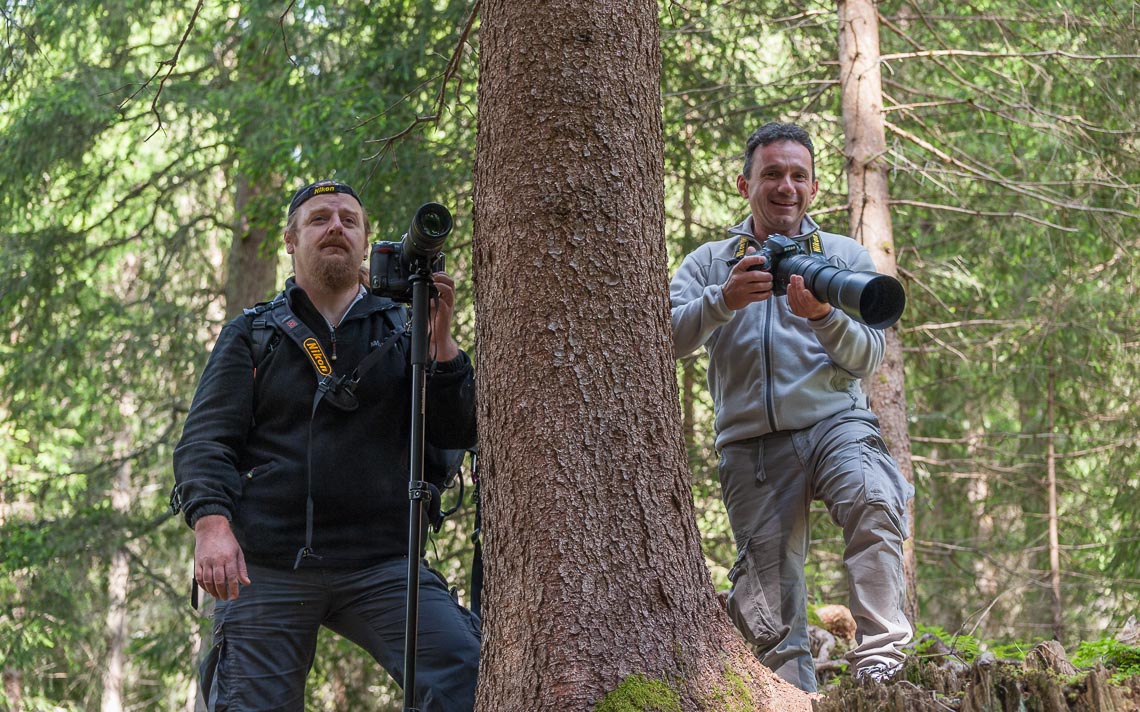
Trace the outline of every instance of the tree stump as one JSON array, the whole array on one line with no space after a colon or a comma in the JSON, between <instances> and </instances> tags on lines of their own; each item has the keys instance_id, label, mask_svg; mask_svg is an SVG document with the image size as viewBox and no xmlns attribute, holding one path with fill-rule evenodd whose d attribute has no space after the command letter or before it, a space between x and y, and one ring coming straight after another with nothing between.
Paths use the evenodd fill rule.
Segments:
<instances>
[{"instance_id":1,"label":"tree stump","mask_svg":"<svg viewBox=\"0 0 1140 712\"><path fill-rule=\"evenodd\" d=\"M1099 665L1080 678L1060 675L1052 669L1040 669L1012 662L999 662L989 655L971 665L964 676L955 669L950 658L942 661L908 659L903 671L888 683L859 682L846 678L824 692L824 696L813 701L813 712L1140 712L1140 676L1115 686L1107 681L1111 673Z\"/></svg>"}]
</instances>

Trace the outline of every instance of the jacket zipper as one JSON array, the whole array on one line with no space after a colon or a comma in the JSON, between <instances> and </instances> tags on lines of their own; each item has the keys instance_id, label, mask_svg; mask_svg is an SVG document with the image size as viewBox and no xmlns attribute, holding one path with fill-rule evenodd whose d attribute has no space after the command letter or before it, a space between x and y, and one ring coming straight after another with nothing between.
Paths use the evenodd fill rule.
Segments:
<instances>
[{"instance_id":1,"label":"jacket zipper","mask_svg":"<svg viewBox=\"0 0 1140 712\"><path fill-rule=\"evenodd\" d=\"M765 383L764 394L765 408L769 423L770 430L775 431L777 427L774 405L773 393L774 389L774 371L772 357L772 326L775 296L770 296L766 303L767 308L764 313L762 329L762 339L765 362Z\"/></svg>"}]
</instances>

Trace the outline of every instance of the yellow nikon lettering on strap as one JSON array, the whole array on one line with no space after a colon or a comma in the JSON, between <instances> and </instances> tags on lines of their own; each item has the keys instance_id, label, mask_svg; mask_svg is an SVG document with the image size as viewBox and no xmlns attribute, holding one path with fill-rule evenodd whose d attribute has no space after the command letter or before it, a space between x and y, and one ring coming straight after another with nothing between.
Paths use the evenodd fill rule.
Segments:
<instances>
[{"instance_id":1,"label":"yellow nikon lettering on strap","mask_svg":"<svg viewBox=\"0 0 1140 712\"><path fill-rule=\"evenodd\" d=\"M809 245L809 254L824 255L821 241L818 230L815 230L809 237L808 243Z\"/></svg>"},{"instance_id":2,"label":"yellow nikon lettering on strap","mask_svg":"<svg viewBox=\"0 0 1140 712\"><path fill-rule=\"evenodd\" d=\"M336 185L325 185L323 186L319 186L313 189L313 195L323 194L321 193L336 192Z\"/></svg>"},{"instance_id":3,"label":"yellow nikon lettering on strap","mask_svg":"<svg viewBox=\"0 0 1140 712\"><path fill-rule=\"evenodd\" d=\"M324 354L319 342L314 338L308 338L303 343L305 349L313 363L317 371L321 374L326 376L331 374L332 370L330 365Z\"/></svg>"},{"instance_id":4,"label":"yellow nikon lettering on strap","mask_svg":"<svg viewBox=\"0 0 1140 712\"><path fill-rule=\"evenodd\" d=\"M733 258L737 261L745 256L749 243L749 239L747 235L740 235L738 244Z\"/></svg>"}]
</instances>

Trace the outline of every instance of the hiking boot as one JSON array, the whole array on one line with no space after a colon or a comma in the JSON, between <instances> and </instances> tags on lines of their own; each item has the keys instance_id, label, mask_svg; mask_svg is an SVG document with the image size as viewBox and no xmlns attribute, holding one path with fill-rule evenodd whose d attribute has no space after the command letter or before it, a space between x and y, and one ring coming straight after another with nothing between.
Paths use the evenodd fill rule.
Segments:
<instances>
[{"instance_id":1,"label":"hiking boot","mask_svg":"<svg viewBox=\"0 0 1140 712\"><path fill-rule=\"evenodd\" d=\"M862 682L875 682L883 684L895 677L903 668L903 661L891 663L879 663L868 665L857 670L855 674L855 680Z\"/></svg>"}]
</instances>

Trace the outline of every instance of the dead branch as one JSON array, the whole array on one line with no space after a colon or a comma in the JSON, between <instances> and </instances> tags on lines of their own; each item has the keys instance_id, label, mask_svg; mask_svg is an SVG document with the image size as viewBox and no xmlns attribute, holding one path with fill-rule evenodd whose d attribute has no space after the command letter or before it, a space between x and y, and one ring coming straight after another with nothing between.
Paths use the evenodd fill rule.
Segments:
<instances>
[{"instance_id":1,"label":"dead branch","mask_svg":"<svg viewBox=\"0 0 1140 712\"><path fill-rule=\"evenodd\" d=\"M172 74L177 66L180 55L199 16L204 4L204 0L198 0L194 11L175 50L173 57L159 62L159 66L151 77L121 103L120 109L141 93L145 88L149 86L162 71L163 66L168 68L159 83L159 87L152 100L150 108L156 119L157 125L154 131L146 137L146 142L163 129L163 123L157 105L165 84Z\"/></svg>"},{"instance_id":2,"label":"dead branch","mask_svg":"<svg viewBox=\"0 0 1140 712\"><path fill-rule=\"evenodd\" d=\"M437 122L442 114L447 87L451 79L457 75L466 43L482 0L476 0L472 6L446 68L437 78L441 79L434 106L434 111L431 115L419 116L401 131L388 137L370 140L365 143L377 143L381 146L378 151L365 159L369 161L379 159L390 150L395 141L408 134L421 124ZM411 92L379 115L383 115L410 96ZM378 117L373 117L358 125L361 126Z\"/></svg>"}]
</instances>

